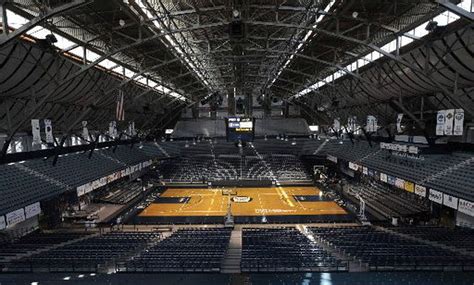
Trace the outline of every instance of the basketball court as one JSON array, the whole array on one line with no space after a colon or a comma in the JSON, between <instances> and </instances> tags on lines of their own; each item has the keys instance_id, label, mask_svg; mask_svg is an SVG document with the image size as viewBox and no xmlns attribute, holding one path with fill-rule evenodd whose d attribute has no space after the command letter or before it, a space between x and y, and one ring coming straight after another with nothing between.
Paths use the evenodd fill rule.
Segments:
<instances>
[{"instance_id":1,"label":"basketball court","mask_svg":"<svg viewBox=\"0 0 474 285\"><path fill-rule=\"evenodd\" d=\"M157 200L142 211L138 216L139 221L148 221L165 222L167 218L171 222L179 222L188 216L193 221L198 222L200 217L207 221L211 218L216 218L220 221L230 211L237 221L246 222L258 222L263 217L276 222L292 220L296 217L300 220L306 218L310 221L322 219L330 221L347 220L349 214L335 202L324 198L320 190L314 187L273 187L269 188L217 188L213 189L203 188L191 188L167 189Z\"/></svg>"}]
</instances>

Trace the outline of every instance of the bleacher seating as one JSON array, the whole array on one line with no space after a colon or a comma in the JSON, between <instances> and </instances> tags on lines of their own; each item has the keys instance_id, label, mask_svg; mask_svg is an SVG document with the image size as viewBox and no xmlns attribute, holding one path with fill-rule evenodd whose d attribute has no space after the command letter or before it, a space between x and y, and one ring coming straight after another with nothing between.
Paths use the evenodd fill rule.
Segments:
<instances>
[{"instance_id":1,"label":"bleacher seating","mask_svg":"<svg viewBox=\"0 0 474 285\"><path fill-rule=\"evenodd\" d=\"M321 271L343 271L347 270L347 264L333 256L325 250L309 240L308 238L295 228L244 228L242 232L242 249L241 272L302 272L306 271L310 272Z\"/></svg>"},{"instance_id":2,"label":"bleacher seating","mask_svg":"<svg viewBox=\"0 0 474 285\"><path fill-rule=\"evenodd\" d=\"M12 262L7 266L8 271L30 271L47 270L51 272L96 272L99 267L107 265L108 262L118 262L122 258L127 258L128 254L131 254L144 248L148 243L153 242L160 238L160 234L147 232L111 232L109 233L84 239L27 257Z\"/></svg>"},{"instance_id":3,"label":"bleacher seating","mask_svg":"<svg viewBox=\"0 0 474 285\"><path fill-rule=\"evenodd\" d=\"M426 187L435 189L459 198L474 201L474 195L471 190L474 180L474 154L466 152L455 152L448 154L430 154L422 155L421 158L408 158L396 155L385 149L381 149L377 143L373 143L372 148L366 141L357 141L353 144L348 141L330 140L324 147L320 155L326 154L330 154L344 160L356 163L377 171L409 181Z\"/></svg>"},{"instance_id":4,"label":"bleacher seating","mask_svg":"<svg viewBox=\"0 0 474 285\"><path fill-rule=\"evenodd\" d=\"M222 260L227 249L230 237L231 230L220 228L210 228L208 229L181 229L176 231L172 235L155 245L147 249L139 255L125 264L125 271L130 272L219 272Z\"/></svg>"},{"instance_id":5,"label":"bleacher seating","mask_svg":"<svg viewBox=\"0 0 474 285\"><path fill-rule=\"evenodd\" d=\"M0 245L0 272L3 268L8 263L7 259L16 257L20 255L24 255L58 244L86 236L89 234L83 233L45 233L37 231L29 234L18 239L9 241L3 241Z\"/></svg>"},{"instance_id":6,"label":"bleacher seating","mask_svg":"<svg viewBox=\"0 0 474 285\"><path fill-rule=\"evenodd\" d=\"M367 207L369 207L369 213L373 213L375 210L374 216L382 215L387 219L394 217L408 217L417 215L428 212L429 210L428 206L414 199L408 193L387 187L379 183L373 182L369 184L355 184L350 186L348 193L352 198L353 201L358 202L358 194L365 202Z\"/></svg>"},{"instance_id":7,"label":"bleacher seating","mask_svg":"<svg viewBox=\"0 0 474 285\"><path fill-rule=\"evenodd\" d=\"M2 215L20 208L34 203L41 200L46 199L63 192L67 189L65 186L58 185L51 182L32 175L24 170L17 167L17 165L0 165L0 196L2 197L0 200L0 215Z\"/></svg>"},{"instance_id":8,"label":"bleacher seating","mask_svg":"<svg viewBox=\"0 0 474 285\"><path fill-rule=\"evenodd\" d=\"M118 162L108 159L98 154L94 154L89 159L87 154L81 153L76 153L59 157L56 165L53 165L51 159L47 160L31 160L24 163L24 166L63 183L71 187L76 187L103 177L108 174L115 172L126 167Z\"/></svg>"},{"instance_id":9,"label":"bleacher seating","mask_svg":"<svg viewBox=\"0 0 474 285\"><path fill-rule=\"evenodd\" d=\"M448 246L453 247L460 250L468 252L474 252L474 230L466 228L450 228L435 226L417 226L415 227L395 227L389 228L393 231L423 239L431 241Z\"/></svg>"},{"instance_id":10,"label":"bleacher seating","mask_svg":"<svg viewBox=\"0 0 474 285\"><path fill-rule=\"evenodd\" d=\"M260 180L264 179L271 180L275 179L280 180L308 180L309 176L302 162L292 155L272 155L257 157L256 156L244 157L235 154L214 156L201 154L187 157L181 157L176 159L163 161L160 167L160 171L164 178L176 181L191 181L216 180Z\"/></svg>"},{"instance_id":11,"label":"bleacher seating","mask_svg":"<svg viewBox=\"0 0 474 285\"><path fill-rule=\"evenodd\" d=\"M0 166L1 177L0 182L0 193L3 198L0 202L0 216L33 203L44 200L74 189L79 186L111 174L117 171L124 169L130 165L156 158L166 156L156 143L145 143L140 146L137 145L131 148L128 146L118 146L115 152L111 149L103 149L95 150L92 156L89 158L88 153L75 153L60 155L55 166L52 163L53 158L45 159L35 159ZM172 154L175 147L170 147L168 151Z\"/></svg>"},{"instance_id":12,"label":"bleacher seating","mask_svg":"<svg viewBox=\"0 0 474 285\"><path fill-rule=\"evenodd\" d=\"M381 270L437 270L471 268L474 264L474 257L462 254L407 238L367 226L362 227L358 226L351 227L339 227L335 228L313 227L310 228L316 237L328 243L337 250L360 261L365 264L368 264L369 268L374 271Z\"/></svg>"}]
</instances>

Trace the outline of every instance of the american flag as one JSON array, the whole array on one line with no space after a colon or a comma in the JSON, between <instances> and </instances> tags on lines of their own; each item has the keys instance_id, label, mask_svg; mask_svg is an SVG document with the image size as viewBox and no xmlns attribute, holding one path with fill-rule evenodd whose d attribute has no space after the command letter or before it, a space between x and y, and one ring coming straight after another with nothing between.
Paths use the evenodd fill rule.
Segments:
<instances>
[{"instance_id":1,"label":"american flag","mask_svg":"<svg viewBox=\"0 0 474 285\"><path fill-rule=\"evenodd\" d=\"M125 119L124 100L124 95L122 91L120 91L117 97L116 114L116 120L119 121L124 121Z\"/></svg>"}]
</instances>

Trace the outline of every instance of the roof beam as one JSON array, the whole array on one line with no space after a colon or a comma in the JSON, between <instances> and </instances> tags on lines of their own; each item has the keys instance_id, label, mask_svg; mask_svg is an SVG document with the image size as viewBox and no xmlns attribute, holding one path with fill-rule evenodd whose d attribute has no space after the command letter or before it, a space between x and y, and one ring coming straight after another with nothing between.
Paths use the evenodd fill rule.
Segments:
<instances>
[{"instance_id":1,"label":"roof beam","mask_svg":"<svg viewBox=\"0 0 474 285\"><path fill-rule=\"evenodd\" d=\"M468 11L460 7L448 0L434 0L447 10L459 16L472 22L474 22L474 13Z\"/></svg>"},{"instance_id":2,"label":"roof beam","mask_svg":"<svg viewBox=\"0 0 474 285\"><path fill-rule=\"evenodd\" d=\"M0 48L4 46L16 38L22 35L31 29L38 25L44 21L57 15L76 8L89 4L91 0L73 0L72 2L48 10L44 13L32 19L26 24L17 29L11 33L7 32L3 33L0 39ZM6 16L5 3L1 4L2 12L2 22L6 28L3 30L8 30L8 20Z\"/></svg>"}]
</instances>

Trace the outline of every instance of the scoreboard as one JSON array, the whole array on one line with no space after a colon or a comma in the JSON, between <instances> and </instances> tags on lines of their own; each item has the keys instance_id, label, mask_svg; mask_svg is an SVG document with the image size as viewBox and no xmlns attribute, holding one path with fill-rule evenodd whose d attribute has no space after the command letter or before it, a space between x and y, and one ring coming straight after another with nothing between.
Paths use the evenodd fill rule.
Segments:
<instances>
[{"instance_id":1,"label":"scoreboard","mask_svg":"<svg viewBox=\"0 0 474 285\"><path fill-rule=\"evenodd\" d=\"M226 129L227 141L237 142L238 141L246 142L253 141L254 137L254 125L255 119L246 117L230 117L226 119Z\"/></svg>"}]
</instances>

